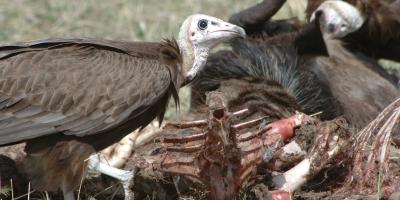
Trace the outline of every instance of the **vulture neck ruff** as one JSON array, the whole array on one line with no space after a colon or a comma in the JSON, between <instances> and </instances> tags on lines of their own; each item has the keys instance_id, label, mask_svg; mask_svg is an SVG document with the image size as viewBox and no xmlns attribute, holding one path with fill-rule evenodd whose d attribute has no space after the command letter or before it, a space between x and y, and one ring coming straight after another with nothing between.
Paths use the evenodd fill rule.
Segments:
<instances>
[{"instance_id":1,"label":"vulture neck ruff","mask_svg":"<svg viewBox=\"0 0 400 200\"><path fill-rule=\"evenodd\" d=\"M197 45L193 45L189 37L190 31L187 31L190 29L191 25L192 18L190 17L184 21L180 29L178 38L178 42L179 48L182 54L183 64L183 72L187 80L192 80L201 69L206 63L209 52L209 48L205 47L201 47Z\"/></svg>"}]
</instances>

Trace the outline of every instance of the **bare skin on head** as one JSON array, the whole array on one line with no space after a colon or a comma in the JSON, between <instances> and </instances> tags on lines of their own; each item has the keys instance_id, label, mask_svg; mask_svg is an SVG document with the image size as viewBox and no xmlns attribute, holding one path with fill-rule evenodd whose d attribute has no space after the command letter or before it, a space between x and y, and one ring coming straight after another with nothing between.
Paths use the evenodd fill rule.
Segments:
<instances>
[{"instance_id":1,"label":"bare skin on head","mask_svg":"<svg viewBox=\"0 0 400 200\"><path fill-rule=\"evenodd\" d=\"M329 0L324 2L319 6L317 10L314 11L310 19L312 21L319 17L317 16L321 14L320 23L320 27L323 33L324 33L324 37L331 38L341 38L359 29L363 25L365 18L357 8L346 2L342 1L333 0Z\"/></svg>"},{"instance_id":2,"label":"bare skin on head","mask_svg":"<svg viewBox=\"0 0 400 200\"><path fill-rule=\"evenodd\" d=\"M343 109L343 115L349 122L352 127L359 129L364 127L379 114L379 112L398 97L399 91L394 85L377 73L376 68L369 62L361 59L353 52L347 49L343 44L343 38L351 33L356 31L362 27L366 19L357 8L350 4L342 1L336 1L330 0L321 4L312 15L311 20L318 20L323 38L329 57L319 57L315 59L318 67L318 73L324 74L323 78L329 83L330 89L340 105ZM362 107L362 111L353 109L358 107Z\"/></svg>"},{"instance_id":3,"label":"bare skin on head","mask_svg":"<svg viewBox=\"0 0 400 200\"><path fill-rule=\"evenodd\" d=\"M122 180L127 200L131 197L129 187L135 172L120 170L100 161L97 152L117 142L129 133L146 126L157 117L161 123L170 97L174 97L177 103L179 89L183 84L191 81L198 73L206 62L210 49L220 43L236 37L244 37L245 33L242 28L207 15L192 15L187 18L180 29L178 42L172 39L161 42L135 42L82 38L57 38L6 45L0 45L0 71L8 71L0 74L0 82L5 83L0 89L0 146L26 142L25 151L27 155L23 162L28 176L32 181L32 187L44 186L38 188L48 191L62 189L66 200L74 200L74 191L79 185L83 173L81 165Z\"/></svg>"},{"instance_id":4,"label":"bare skin on head","mask_svg":"<svg viewBox=\"0 0 400 200\"><path fill-rule=\"evenodd\" d=\"M183 68L186 78L186 82L190 82L202 68L205 65L210 49L218 44L233 38L238 37L244 38L246 34L243 28L224 21L220 19L205 15L197 14L188 17L183 23L179 33L178 44L182 54L183 60Z\"/></svg>"}]
</instances>

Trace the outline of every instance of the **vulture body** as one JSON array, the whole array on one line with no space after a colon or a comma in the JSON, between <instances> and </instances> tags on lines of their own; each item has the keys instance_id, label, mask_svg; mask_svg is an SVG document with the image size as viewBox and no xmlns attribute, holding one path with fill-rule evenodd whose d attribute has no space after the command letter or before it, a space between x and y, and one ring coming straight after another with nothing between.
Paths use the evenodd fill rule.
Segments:
<instances>
[{"instance_id":1,"label":"vulture body","mask_svg":"<svg viewBox=\"0 0 400 200\"><path fill-rule=\"evenodd\" d=\"M179 49L175 41L166 41L162 43L144 43L122 42L88 39L52 39L26 43L0 46L0 72L0 99L0 145L6 145L21 142L26 142L25 150L27 155L22 164L23 172L27 174L35 189L45 191L56 191L60 188L64 191L72 191L79 185L86 159L92 154L118 141L123 137L134 130L145 126L157 117L162 120L170 95L177 99L177 92L185 77L179 71L182 61Z\"/></svg>"},{"instance_id":2,"label":"vulture body","mask_svg":"<svg viewBox=\"0 0 400 200\"><path fill-rule=\"evenodd\" d=\"M343 47L340 41L336 40L326 40L330 57L319 56L309 60L307 68L317 74L320 80L324 81L328 85L334 97L342 108L344 117L347 119L352 127L360 130L370 123L384 108L397 99L400 95L398 88L392 83L378 74L373 69L373 65L358 58Z\"/></svg>"},{"instance_id":3,"label":"vulture body","mask_svg":"<svg viewBox=\"0 0 400 200\"><path fill-rule=\"evenodd\" d=\"M25 150L27 155L23 163L24 172L28 175L34 189L52 191L60 189L64 192L64 199L74 199L73 190L78 187L88 158L88 167L127 182L133 177L132 173L114 169L100 162L94 153L116 142L129 133L147 125L156 118L162 121L168 101L172 96L178 104L178 90L183 84L191 81L202 68L207 58L209 50L217 44L236 37L244 37L245 33L242 28L213 17L197 14L188 17L182 24L178 40L166 40L160 43L118 41L82 38L60 39L51 39L0 46L0 146L26 142Z\"/></svg>"},{"instance_id":4,"label":"vulture body","mask_svg":"<svg viewBox=\"0 0 400 200\"><path fill-rule=\"evenodd\" d=\"M342 38L343 44L349 51L357 55L359 59L367 60L374 59L387 59L396 61L400 61L400 11L400 0L351 0L347 2L355 7L361 15L364 20L362 26ZM323 40L319 24L313 23L302 24L299 20L283 20L271 21L270 19L280 8L287 0L264 0L258 4L233 15L229 21L245 28L247 33L251 37L258 37L261 33L271 37L280 34L287 34L282 41L294 42L299 54L303 56L322 55L327 55L325 43ZM306 11L307 18L310 19L313 13L320 15L325 9L332 10L336 10L340 18L345 19L352 14L348 11L341 11L340 6L332 5L320 8L321 4L328 2L332 2L332 0L308 0ZM398 77L394 78L389 76L383 69L378 69L380 74L389 79L398 81ZM334 15L330 20L338 20Z\"/></svg>"},{"instance_id":5,"label":"vulture body","mask_svg":"<svg viewBox=\"0 0 400 200\"><path fill-rule=\"evenodd\" d=\"M113 143L120 140L123 136L138 128L145 126L157 117L162 120L168 100L172 94L177 99L177 92L184 78L178 69L182 64L182 59L176 41L166 41L162 43L150 43L116 42L103 40L85 39L51 39L34 42L0 46L0 99L0 144L2 145L35 139L39 141L42 136L53 135L45 138L47 144L52 142L51 138L55 138L54 142L72 139L91 144L95 150L100 150Z\"/></svg>"},{"instance_id":6,"label":"vulture body","mask_svg":"<svg viewBox=\"0 0 400 200\"><path fill-rule=\"evenodd\" d=\"M352 1L353 5L342 1L324 1L314 12L312 16L319 26L329 57L317 57L312 60L313 64L310 64L310 68L314 70L324 80L329 84L332 92L343 108L345 117L349 120L352 126L358 129L362 129L371 121L388 105L399 97L400 93L396 85L397 80L391 77L380 67L366 58L361 52L346 48L346 37L352 37L351 34L362 31L361 29L367 27L369 30L368 36L371 43L377 42L383 44L383 37L387 37L387 40L400 41L397 35L392 33L384 33L390 29L397 29L390 27L384 27L396 20L400 20L400 15L395 18L384 18L391 13L384 13L380 10L385 3L381 1L378 6L376 1L365 2L361 1ZM372 6L379 10L378 12L373 14L366 12L365 7L370 7ZM378 13L384 20L380 22L375 21L380 19L376 18ZM377 51L385 51L382 47L374 50ZM387 34L387 36L379 35L381 34Z\"/></svg>"},{"instance_id":7,"label":"vulture body","mask_svg":"<svg viewBox=\"0 0 400 200\"><path fill-rule=\"evenodd\" d=\"M277 5L281 5L284 0L275 0L271 1L264 1L257 5L232 16L230 21L241 25L249 30L249 38L255 38L258 44L268 45L295 46L298 55L305 62L300 68L306 72L311 72L316 75L317 79L325 85L322 89L331 92L337 103L335 107L339 110L331 114L342 113L347 118L352 126L356 128L362 128L400 94L396 86L398 79L390 75L373 60L378 57L367 58L371 53L362 51L362 44L374 50L372 54L377 55L381 58L391 58L384 48L369 47L376 42L382 44L382 40L372 41L374 34L365 34L371 41L362 43L360 51L353 50L359 43L353 41L360 41L355 34L366 33L366 27L380 31L395 30L395 26L380 30L381 24L372 22L384 15L387 23L394 22L400 19L389 13L382 13L382 9L378 9L371 17L341 1L326 1L334 4L334 6L316 7L314 19L311 23L305 24L293 23L293 20L279 21L268 21L272 13L265 13L259 7L268 7L273 8ZM392 48L396 48L396 34L391 34ZM233 44L234 51L239 52L241 47L236 48ZM275 13L278 9L269 10ZM380 5L384 5L383 1Z\"/></svg>"},{"instance_id":8,"label":"vulture body","mask_svg":"<svg viewBox=\"0 0 400 200\"><path fill-rule=\"evenodd\" d=\"M345 43L346 48L354 52L359 52L371 58L378 59L388 59L400 62L400 0L350 0L345 2L347 2L354 6L361 14L365 19L365 21L359 29L349 34L342 39ZM311 16L314 11L319 11L318 9L320 5L328 1L329 0L309 0L306 11L307 16Z\"/></svg>"}]
</instances>

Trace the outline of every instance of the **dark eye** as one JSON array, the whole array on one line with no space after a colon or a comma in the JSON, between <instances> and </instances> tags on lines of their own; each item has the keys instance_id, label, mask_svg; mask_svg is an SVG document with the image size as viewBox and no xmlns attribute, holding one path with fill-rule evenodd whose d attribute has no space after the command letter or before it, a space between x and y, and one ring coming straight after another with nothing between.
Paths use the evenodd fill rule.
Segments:
<instances>
[{"instance_id":1,"label":"dark eye","mask_svg":"<svg viewBox=\"0 0 400 200\"><path fill-rule=\"evenodd\" d=\"M204 19L203 19L199 21L198 24L198 28L201 30L205 30L206 29L208 25L208 21Z\"/></svg>"}]
</instances>

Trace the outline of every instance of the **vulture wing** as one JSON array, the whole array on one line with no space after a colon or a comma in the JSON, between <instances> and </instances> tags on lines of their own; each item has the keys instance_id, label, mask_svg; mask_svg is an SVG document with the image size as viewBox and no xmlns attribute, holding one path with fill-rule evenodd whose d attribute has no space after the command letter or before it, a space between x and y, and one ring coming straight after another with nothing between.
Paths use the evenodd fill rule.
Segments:
<instances>
[{"instance_id":1,"label":"vulture wing","mask_svg":"<svg viewBox=\"0 0 400 200\"><path fill-rule=\"evenodd\" d=\"M171 94L175 96L180 83L178 71L180 62L179 50L174 42L156 43L141 43L88 39L52 39L46 40L0 46L0 145L5 145L56 133L79 136L92 135L129 122L132 129L143 127L158 115L161 120L165 111L165 105ZM142 115L146 110L155 106L161 108L159 112L153 113L149 116ZM148 119L141 119L135 120L139 115Z\"/></svg>"}]
</instances>

